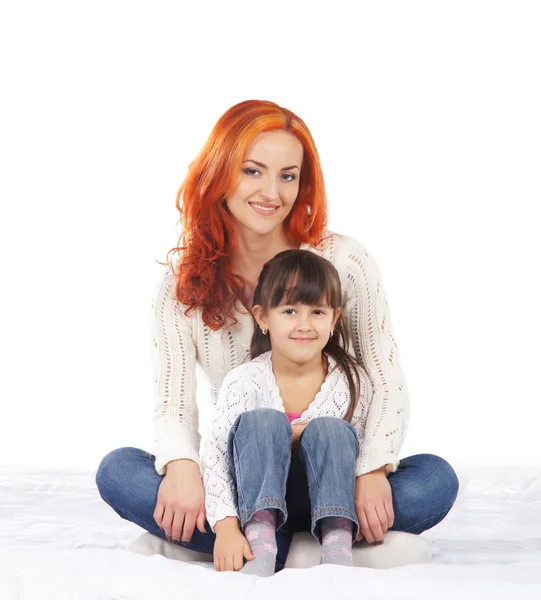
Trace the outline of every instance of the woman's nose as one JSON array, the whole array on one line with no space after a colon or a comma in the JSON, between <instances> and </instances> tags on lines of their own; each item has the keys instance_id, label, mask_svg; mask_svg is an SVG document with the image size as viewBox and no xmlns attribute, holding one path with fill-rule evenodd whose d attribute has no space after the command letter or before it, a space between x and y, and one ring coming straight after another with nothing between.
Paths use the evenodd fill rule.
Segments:
<instances>
[{"instance_id":1,"label":"woman's nose","mask_svg":"<svg viewBox=\"0 0 541 600\"><path fill-rule=\"evenodd\" d=\"M277 183L273 177L269 177L267 182L263 189L263 195L271 202L278 198L278 188Z\"/></svg>"}]
</instances>

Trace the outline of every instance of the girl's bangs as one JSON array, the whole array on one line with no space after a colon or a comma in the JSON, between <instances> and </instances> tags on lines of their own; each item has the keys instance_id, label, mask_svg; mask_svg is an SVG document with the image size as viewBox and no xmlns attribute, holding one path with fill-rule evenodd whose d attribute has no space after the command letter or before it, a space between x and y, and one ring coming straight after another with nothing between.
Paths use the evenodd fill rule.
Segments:
<instances>
[{"instance_id":1,"label":"girl's bangs","mask_svg":"<svg viewBox=\"0 0 541 600\"><path fill-rule=\"evenodd\" d=\"M316 268L312 271L306 272L302 269L297 269L296 273L285 274L276 281L271 293L271 299L270 308L275 308L281 305L288 304L302 304L310 306L329 305L329 301L334 295L331 291L327 292L325 284L325 277L321 270Z\"/></svg>"}]
</instances>

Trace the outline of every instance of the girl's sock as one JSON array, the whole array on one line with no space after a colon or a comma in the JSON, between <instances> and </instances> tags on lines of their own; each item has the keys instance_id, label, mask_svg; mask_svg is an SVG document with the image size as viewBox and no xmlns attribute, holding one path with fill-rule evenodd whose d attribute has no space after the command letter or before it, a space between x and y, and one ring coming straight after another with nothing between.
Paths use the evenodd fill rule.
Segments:
<instances>
[{"instance_id":1,"label":"girl's sock","mask_svg":"<svg viewBox=\"0 0 541 600\"><path fill-rule=\"evenodd\" d=\"M245 525L244 534L247 540L250 545L254 560L248 561L240 571L246 574L254 574L260 576L270 576L274 574L275 568L277 551L276 534L276 509L264 509L255 513L250 521Z\"/></svg>"},{"instance_id":2,"label":"girl's sock","mask_svg":"<svg viewBox=\"0 0 541 600\"><path fill-rule=\"evenodd\" d=\"M322 559L321 564L334 564L348 566L353 566L352 552L353 534L353 523L350 519L342 517L326 517L321 520L322 546Z\"/></svg>"}]
</instances>

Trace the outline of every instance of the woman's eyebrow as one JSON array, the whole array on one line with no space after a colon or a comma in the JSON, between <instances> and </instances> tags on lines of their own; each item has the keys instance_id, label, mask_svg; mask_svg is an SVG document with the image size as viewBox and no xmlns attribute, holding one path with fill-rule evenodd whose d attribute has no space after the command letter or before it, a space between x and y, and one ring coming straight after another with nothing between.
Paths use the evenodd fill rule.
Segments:
<instances>
[{"instance_id":1,"label":"woman's eyebrow","mask_svg":"<svg viewBox=\"0 0 541 600\"><path fill-rule=\"evenodd\" d=\"M268 167L264 164L259 162L252 159L248 159L244 161L243 162L243 163L247 162L251 162L263 168L267 168ZM290 166L288 166L281 169L282 171L286 170L297 169L301 170L298 166L294 165Z\"/></svg>"}]
</instances>

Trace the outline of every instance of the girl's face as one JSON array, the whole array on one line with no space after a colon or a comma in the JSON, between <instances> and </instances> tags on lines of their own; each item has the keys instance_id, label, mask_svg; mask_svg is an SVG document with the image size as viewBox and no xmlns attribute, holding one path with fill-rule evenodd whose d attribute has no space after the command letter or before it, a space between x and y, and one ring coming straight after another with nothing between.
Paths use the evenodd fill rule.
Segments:
<instances>
[{"instance_id":1,"label":"girl's face","mask_svg":"<svg viewBox=\"0 0 541 600\"><path fill-rule=\"evenodd\" d=\"M253 313L260 327L266 330L270 338L273 354L278 353L292 361L299 363L309 362L321 353L328 341L331 333L340 315L340 308L336 309L333 315L333 308L327 305L309 306L302 304L283 304L275 308L269 309L268 313L264 316L261 305L253 306Z\"/></svg>"},{"instance_id":2,"label":"girl's face","mask_svg":"<svg viewBox=\"0 0 541 600\"><path fill-rule=\"evenodd\" d=\"M300 172L302 166L303 152L302 145L294 135L284 130L277 130L259 133L247 149L243 161L235 189L226 201L238 229L262 235L266 235L280 227L291 210L298 195Z\"/></svg>"}]
</instances>

